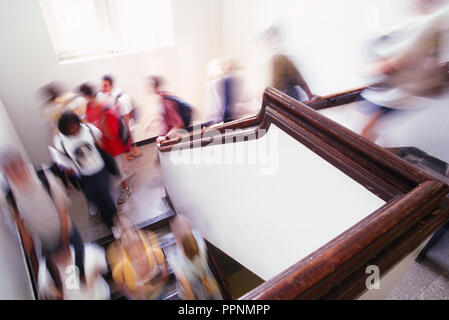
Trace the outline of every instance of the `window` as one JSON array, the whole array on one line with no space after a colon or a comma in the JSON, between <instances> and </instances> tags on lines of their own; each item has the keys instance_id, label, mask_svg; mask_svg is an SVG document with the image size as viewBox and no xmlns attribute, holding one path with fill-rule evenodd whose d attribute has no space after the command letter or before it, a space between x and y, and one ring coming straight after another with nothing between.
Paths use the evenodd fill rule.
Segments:
<instances>
[{"instance_id":1,"label":"window","mask_svg":"<svg viewBox=\"0 0 449 320\"><path fill-rule=\"evenodd\" d=\"M42 9L57 56L61 60L86 57L97 55L132 52L156 49L174 45L171 0L44 0L40 0Z\"/></svg>"}]
</instances>

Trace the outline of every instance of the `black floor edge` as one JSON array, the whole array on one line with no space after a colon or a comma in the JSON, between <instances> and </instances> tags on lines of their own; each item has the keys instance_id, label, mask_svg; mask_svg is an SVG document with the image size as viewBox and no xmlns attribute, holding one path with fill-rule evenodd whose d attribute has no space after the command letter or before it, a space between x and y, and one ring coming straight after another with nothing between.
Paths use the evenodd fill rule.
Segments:
<instances>
[{"instance_id":1,"label":"black floor edge","mask_svg":"<svg viewBox=\"0 0 449 320\"><path fill-rule=\"evenodd\" d=\"M170 219L174 217L176 215L171 211L169 211L165 213L157 216L158 217L151 218L134 226L135 228L140 229L145 229L149 230L154 231L166 225L168 225ZM94 242L98 245L104 247L106 246L114 240L114 238L112 234L110 234L106 236L95 241Z\"/></svg>"}]
</instances>

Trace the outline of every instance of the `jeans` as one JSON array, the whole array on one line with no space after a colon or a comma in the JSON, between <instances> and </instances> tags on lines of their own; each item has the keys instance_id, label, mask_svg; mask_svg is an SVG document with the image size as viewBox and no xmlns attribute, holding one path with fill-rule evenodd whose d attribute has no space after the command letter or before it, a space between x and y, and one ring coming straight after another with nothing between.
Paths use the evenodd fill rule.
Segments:
<instances>
[{"instance_id":1,"label":"jeans","mask_svg":"<svg viewBox=\"0 0 449 320\"><path fill-rule=\"evenodd\" d=\"M116 215L117 209L113 200L111 196L110 190L109 179L109 174L104 167L100 172L90 176L81 176L81 186L84 193L86 197L90 202L96 206L100 213L102 219L106 226L110 228L114 225L113 223L113 219Z\"/></svg>"},{"instance_id":2,"label":"jeans","mask_svg":"<svg viewBox=\"0 0 449 320\"><path fill-rule=\"evenodd\" d=\"M69 243L73 246L75 254L74 261L75 259L75 264L79 271L79 275L81 280L85 280L84 257L84 246L83 241L77 229L73 223L69 238ZM47 268L50 274L54 281L56 288L62 291L62 283L56 265L52 262L51 256L59 253L63 248L60 244L55 250L49 251L44 251L46 262Z\"/></svg>"}]
</instances>

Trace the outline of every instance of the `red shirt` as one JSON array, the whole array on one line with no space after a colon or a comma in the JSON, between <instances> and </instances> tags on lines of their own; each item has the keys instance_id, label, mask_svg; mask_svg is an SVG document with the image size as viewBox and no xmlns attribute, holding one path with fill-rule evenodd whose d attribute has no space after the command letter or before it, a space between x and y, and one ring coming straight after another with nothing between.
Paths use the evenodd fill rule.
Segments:
<instances>
[{"instance_id":1,"label":"red shirt","mask_svg":"<svg viewBox=\"0 0 449 320\"><path fill-rule=\"evenodd\" d=\"M91 102L87 104L86 113L86 121L91 123L97 127L102 133L102 148L112 156L116 156L130 151L130 142L125 145L119 135L120 122L119 124L120 115L112 108L104 110L104 106L96 102Z\"/></svg>"},{"instance_id":2,"label":"red shirt","mask_svg":"<svg viewBox=\"0 0 449 320\"><path fill-rule=\"evenodd\" d=\"M96 102L88 102L87 106L86 107L86 121L94 125L101 130L100 119L101 121L104 106Z\"/></svg>"}]
</instances>

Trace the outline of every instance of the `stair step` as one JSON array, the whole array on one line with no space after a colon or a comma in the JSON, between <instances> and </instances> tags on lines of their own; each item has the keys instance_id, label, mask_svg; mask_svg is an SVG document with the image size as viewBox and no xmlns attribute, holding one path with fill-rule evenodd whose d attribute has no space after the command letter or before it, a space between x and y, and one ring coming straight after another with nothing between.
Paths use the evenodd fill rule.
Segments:
<instances>
[{"instance_id":1,"label":"stair step","mask_svg":"<svg viewBox=\"0 0 449 320\"><path fill-rule=\"evenodd\" d=\"M175 215L173 211L168 211L163 214L153 218L147 220L134 226L136 229L149 230L157 233L161 229L168 228L170 219L174 217ZM112 234L108 235L95 241L95 243L105 248L113 241L115 240Z\"/></svg>"},{"instance_id":2,"label":"stair step","mask_svg":"<svg viewBox=\"0 0 449 320\"><path fill-rule=\"evenodd\" d=\"M168 288L167 289L168 292L160 299L162 300L178 300L179 298L177 286L177 281L176 279L173 275L166 284ZM123 293L119 291L115 284L108 281L110 287L111 293L111 300L124 300L128 299L123 295Z\"/></svg>"}]
</instances>

